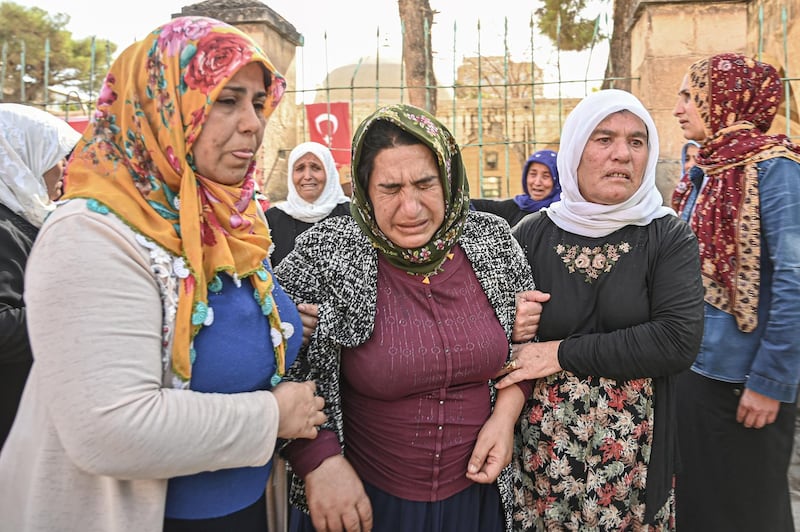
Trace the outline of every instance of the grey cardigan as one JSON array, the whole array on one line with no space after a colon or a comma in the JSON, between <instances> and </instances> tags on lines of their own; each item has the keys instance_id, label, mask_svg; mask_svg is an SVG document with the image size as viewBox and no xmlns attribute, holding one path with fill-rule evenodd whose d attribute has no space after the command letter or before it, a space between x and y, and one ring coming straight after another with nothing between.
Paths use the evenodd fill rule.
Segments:
<instances>
[{"instance_id":1,"label":"grey cardigan","mask_svg":"<svg viewBox=\"0 0 800 532\"><path fill-rule=\"evenodd\" d=\"M376 310L378 253L351 217L335 217L321 222L299 236L294 249L276 268L275 273L282 287L296 303L319 303L319 323L308 347L289 370L288 378L292 380L316 380L319 394L325 398L329 421L325 427L335 431L343 448L345 444L340 397L340 352L342 347L354 347L363 343L372 335ZM515 316L515 293L534 288L530 267L505 221L491 214L470 211L459 242L509 339ZM506 526L510 529L512 505L510 475L510 467L506 467L497 480L506 515ZM295 476L292 482L291 497L292 503L307 511L303 482ZM494 389L490 386L494 400Z\"/></svg>"}]
</instances>

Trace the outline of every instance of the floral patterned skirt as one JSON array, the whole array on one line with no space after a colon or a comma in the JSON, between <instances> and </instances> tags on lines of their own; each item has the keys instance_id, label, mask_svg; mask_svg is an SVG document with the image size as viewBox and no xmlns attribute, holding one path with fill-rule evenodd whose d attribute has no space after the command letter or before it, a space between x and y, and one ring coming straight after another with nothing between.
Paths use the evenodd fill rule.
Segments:
<instances>
[{"instance_id":1,"label":"floral patterned skirt","mask_svg":"<svg viewBox=\"0 0 800 532\"><path fill-rule=\"evenodd\" d=\"M565 371L537 381L518 423L514 456L514 530L530 531L537 530L620 530L651 531L674 530L674 495L658 512L654 523L644 526L645 502L645 486L653 434L653 388L651 378L619 382L604 378L578 378Z\"/></svg>"}]
</instances>

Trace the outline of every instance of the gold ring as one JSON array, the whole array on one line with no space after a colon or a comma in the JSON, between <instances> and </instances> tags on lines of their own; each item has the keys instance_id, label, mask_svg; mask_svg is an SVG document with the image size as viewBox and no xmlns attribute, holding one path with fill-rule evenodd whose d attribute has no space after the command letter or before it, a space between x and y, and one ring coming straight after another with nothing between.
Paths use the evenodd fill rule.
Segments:
<instances>
[{"instance_id":1,"label":"gold ring","mask_svg":"<svg viewBox=\"0 0 800 532\"><path fill-rule=\"evenodd\" d=\"M517 366L517 362L516 359L511 359L505 364L504 369L507 370L511 371L515 370Z\"/></svg>"}]
</instances>

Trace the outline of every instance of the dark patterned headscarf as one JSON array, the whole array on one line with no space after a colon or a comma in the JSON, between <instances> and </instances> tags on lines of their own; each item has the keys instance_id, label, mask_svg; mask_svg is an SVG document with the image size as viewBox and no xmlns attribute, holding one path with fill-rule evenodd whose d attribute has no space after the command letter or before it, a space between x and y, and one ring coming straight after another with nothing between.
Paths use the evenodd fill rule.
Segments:
<instances>
[{"instance_id":1,"label":"dark patterned headscarf","mask_svg":"<svg viewBox=\"0 0 800 532\"><path fill-rule=\"evenodd\" d=\"M352 168L354 176L360 176L358 171L365 139L370 128L378 121L387 121L417 138L434 153L439 169L439 175L444 192L445 210L444 220L429 242L422 247L409 249L399 247L380 230L374 218L374 210L367 193L368 183L357 177L353 182L353 197L351 205L351 214L362 230L376 248L394 265L410 273L425 274L436 271L460 237L469 209L469 195L467 178L459 148L451 132L434 117L425 111L411 105L395 104L378 110L364 120L355 133L352 158Z\"/></svg>"},{"instance_id":2,"label":"dark patterned headscarf","mask_svg":"<svg viewBox=\"0 0 800 532\"><path fill-rule=\"evenodd\" d=\"M789 141L785 135L766 135L783 97L782 83L774 67L739 54L725 53L698 61L690 67L688 75L689 93L710 135L703 143L697 156L697 165L705 171L709 181L700 193L690 223L699 240L706 302L734 316L741 331L750 332L756 328L760 280L760 215L757 162L779 157L784 157L800 162L800 148ZM683 211L691 188L681 183L673 196L673 206L679 211Z\"/></svg>"}]
</instances>

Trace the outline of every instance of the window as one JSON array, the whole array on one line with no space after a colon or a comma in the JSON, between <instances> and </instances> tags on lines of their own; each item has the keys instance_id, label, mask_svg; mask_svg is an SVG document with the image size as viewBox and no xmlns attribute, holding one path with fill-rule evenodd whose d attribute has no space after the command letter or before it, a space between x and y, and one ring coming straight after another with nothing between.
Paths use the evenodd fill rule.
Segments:
<instances>
[{"instance_id":1,"label":"window","mask_svg":"<svg viewBox=\"0 0 800 532\"><path fill-rule=\"evenodd\" d=\"M493 199L501 197L501 185L502 181L500 176L483 176L481 187L481 196L484 198L489 198Z\"/></svg>"},{"instance_id":2,"label":"window","mask_svg":"<svg viewBox=\"0 0 800 532\"><path fill-rule=\"evenodd\" d=\"M494 151L487 151L485 154L485 170L497 170L498 164L498 152Z\"/></svg>"}]
</instances>

